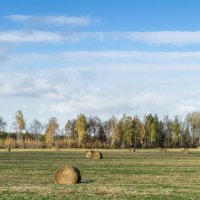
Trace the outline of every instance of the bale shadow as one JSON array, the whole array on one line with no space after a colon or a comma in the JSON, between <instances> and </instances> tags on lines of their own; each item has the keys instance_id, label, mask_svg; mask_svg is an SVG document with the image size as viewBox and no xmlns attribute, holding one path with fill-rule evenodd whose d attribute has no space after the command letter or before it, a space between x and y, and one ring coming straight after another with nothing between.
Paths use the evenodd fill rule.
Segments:
<instances>
[{"instance_id":1,"label":"bale shadow","mask_svg":"<svg viewBox=\"0 0 200 200\"><path fill-rule=\"evenodd\" d=\"M81 179L80 184L86 184L96 182L93 180L82 180Z\"/></svg>"}]
</instances>

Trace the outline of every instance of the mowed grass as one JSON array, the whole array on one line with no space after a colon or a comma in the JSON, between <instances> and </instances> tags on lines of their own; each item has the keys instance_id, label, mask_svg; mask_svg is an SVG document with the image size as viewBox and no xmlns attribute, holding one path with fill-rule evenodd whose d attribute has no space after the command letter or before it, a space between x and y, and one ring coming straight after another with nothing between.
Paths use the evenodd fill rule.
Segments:
<instances>
[{"instance_id":1,"label":"mowed grass","mask_svg":"<svg viewBox=\"0 0 200 200\"><path fill-rule=\"evenodd\" d=\"M95 160L85 159L84 154L85 150L66 150L58 151L36 150L38 151L31 150L21 151L17 150L9 152L4 152L3 149L0 153L0 199L13 199L18 200L33 199L54 200L68 199L72 200L87 199L155 199L163 200L167 199L200 199L200 152L193 149L189 155L182 155L180 150L171 150L166 153L161 153L157 150L138 150L134 153L127 150L103 150L104 160ZM79 168L81 172L83 183L72 185L59 185L54 183L53 176L56 169L66 164L73 165Z\"/></svg>"}]
</instances>

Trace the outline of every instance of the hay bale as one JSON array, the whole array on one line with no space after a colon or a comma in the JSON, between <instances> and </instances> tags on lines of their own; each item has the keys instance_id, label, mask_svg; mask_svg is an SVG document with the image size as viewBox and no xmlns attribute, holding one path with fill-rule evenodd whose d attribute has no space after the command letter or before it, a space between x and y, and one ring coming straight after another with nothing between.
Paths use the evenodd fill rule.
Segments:
<instances>
[{"instance_id":1,"label":"hay bale","mask_svg":"<svg viewBox=\"0 0 200 200\"><path fill-rule=\"evenodd\" d=\"M54 179L56 183L61 184L75 184L80 182L81 180L81 175L79 169L73 166L64 166L56 170L55 174L54 175Z\"/></svg>"},{"instance_id":2,"label":"hay bale","mask_svg":"<svg viewBox=\"0 0 200 200\"><path fill-rule=\"evenodd\" d=\"M163 153L167 153L167 149L165 148L160 148L160 152Z\"/></svg>"},{"instance_id":3,"label":"hay bale","mask_svg":"<svg viewBox=\"0 0 200 200\"><path fill-rule=\"evenodd\" d=\"M91 157L91 158L95 160L102 159L103 157L102 153L98 151L93 151Z\"/></svg>"},{"instance_id":4,"label":"hay bale","mask_svg":"<svg viewBox=\"0 0 200 200\"><path fill-rule=\"evenodd\" d=\"M200 145L198 148L198 151L200 151Z\"/></svg>"},{"instance_id":5,"label":"hay bale","mask_svg":"<svg viewBox=\"0 0 200 200\"><path fill-rule=\"evenodd\" d=\"M87 158L91 158L92 157L92 153L95 151L89 150L85 152L85 157Z\"/></svg>"},{"instance_id":6,"label":"hay bale","mask_svg":"<svg viewBox=\"0 0 200 200\"><path fill-rule=\"evenodd\" d=\"M52 151L58 151L62 150L58 147L52 147L52 149L51 147Z\"/></svg>"},{"instance_id":7,"label":"hay bale","mask_svg":"<svg viewBox=\"0 0 200 200\"><path fill-rule=\"evenodd\" d=\"M135 148L131 148L130 147L129 152L135 152Z\"/></svg>"},{"instance_id":8,"label":"hay bale","mask_svg":"<svg viewBox=\"0 0 200 200\"><path fill-rule=\"evenodd\" d=\"M133 152L133 148L131 148L130 147L129 152Z\"/></svg>"},{"instance_id":9,"label":"hay bale","mask_svg":"<svg viewBox=\"0 0 200 200\"><path fill-rule=\"evenodd\" d=\"M10 152L11 150L11 148L5 148L6 153L7 152Z\"/></svg>"},{"instance_id":10,"label":"hay bale","mask_svg":"<svg viewBox=\"0 0 200 200\"><path fill-rule=\"evenodd\" d=\"M182 148L182 152L181 150L182 154L189 154L189 150L186 148Z\"/></svg>"}]
</instances>

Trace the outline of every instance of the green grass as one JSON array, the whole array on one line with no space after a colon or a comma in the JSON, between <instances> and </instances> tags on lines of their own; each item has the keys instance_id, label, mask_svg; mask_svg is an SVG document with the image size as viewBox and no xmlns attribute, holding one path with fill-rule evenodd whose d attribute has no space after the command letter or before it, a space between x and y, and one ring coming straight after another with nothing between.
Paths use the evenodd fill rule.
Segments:
<instances>
[{"instance_id":1,"label":"green grass","mask_svg":"<svg viewBox=\"0 0 200 200\"><path fill-rule=\"evenodd\" d=\"M29 150L24 151L19 150L8 152L0 151L0 199L31 200L35 199L52 200L71 199L69 200L90 199L143 199L148 200L156 199L160 200L179 199L185 200L192 199L200 199L200 152L194 150L188 155L182 155L179 150L171 150L167 153L161 153L157 150L139 150L135 153L124 150L114 150L102 151L105 159L96 161L84 158L84 150L73 150L57 151L43 150L39 151ZM59 167L66 164L74 165L81 170L82 179L86 182L74 185L62 185L54 184L53 175L55 170Z\"/></svg>"}]
</instances>

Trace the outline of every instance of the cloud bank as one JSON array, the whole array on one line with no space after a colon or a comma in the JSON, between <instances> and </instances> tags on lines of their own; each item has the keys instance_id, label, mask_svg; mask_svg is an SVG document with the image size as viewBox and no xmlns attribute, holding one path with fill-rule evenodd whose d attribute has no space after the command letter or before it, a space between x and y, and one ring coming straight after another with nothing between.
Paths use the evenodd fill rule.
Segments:
<instances>
[{"instance_id":1,"label":"cloud bank","mask_svg":"<svg viewBox=\"0 0 200 200\"><path fill-rule=\"evenodd\" d=\"M71 118L82 112L88 115L98 115L103 118L107 118L113 114L119 116L125 113L132 115L138 114L141 117L148 113L157 113L161 116L168 114L172 116L177 114L184 115L189 112L199 109L200 103L199 75L200 67L200 51L192 52L184 48L189 45L199 46L200 42L200 31L148 31L144 32L126 31L90 31L90 26L94 20L87 16L78 17L59 15L8 15L6 20L23 24L32 24L38 29L30 29L26 30L24 27L17 29L12 29L0 31L0 105L6 105L1 108L1 113L9 113L10 117L18 109L22 109L28 118L40 116L43 121L54 115L65 124L65 119ZM146 51L123 51L120 44L127 44L127 42L135 47L148 47ZM10 54L6 48L13 45L16 49ZM120 49L115 51L109 50L113 44ZM173 46L173 52L167 52L165 47ZM95 49L101 49L102 42L108 50L106 51L103 47L101 51ZM176 51L176 48L184 47L182 52ZM93 49L93 51L85 51L80 49ZM65 29L66 27L70 27L70 31Z\"/></svg>"}]
</instances>

